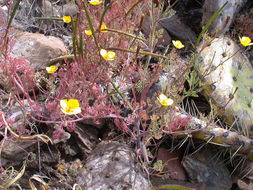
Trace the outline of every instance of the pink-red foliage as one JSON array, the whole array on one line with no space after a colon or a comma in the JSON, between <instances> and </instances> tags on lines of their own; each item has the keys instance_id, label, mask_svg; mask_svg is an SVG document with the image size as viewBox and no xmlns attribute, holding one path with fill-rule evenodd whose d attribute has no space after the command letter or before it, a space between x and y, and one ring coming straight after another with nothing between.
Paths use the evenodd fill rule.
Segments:
<instances>
[{"instance_id":1,"label":"pink-red foliage","mask_svg":"<svg viewBox=\"0 0 253 190\"><path fill-rule=\"evenodd\" d=\"M167 124L166 128L165 126L166 131L170 131L172 132L177 131L181 131L185 129L186 126L187 128L187 124L191 121L192 117L190 116L185 117L183 118L179 115L180 116L176 116Z\"/></svg>"}]
</instances>

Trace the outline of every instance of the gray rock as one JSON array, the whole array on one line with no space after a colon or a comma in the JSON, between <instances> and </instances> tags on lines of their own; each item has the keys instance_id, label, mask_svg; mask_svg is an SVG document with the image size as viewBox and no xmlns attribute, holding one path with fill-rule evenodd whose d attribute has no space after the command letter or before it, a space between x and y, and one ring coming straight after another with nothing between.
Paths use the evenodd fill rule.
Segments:
<instances>
[{"instance_id":1,"label":"gray rock","mask_svg":"<svg viewBox=\"0 0 253 190\"><path fill-rule=\"evenodd\" d=\"M58 17L60 16L59 12L55 6L53 6L51 2L47 0L42 0L42 9L41 7L43 15L47 17L51 17L55 16Z\"/></svg>"},{"instance_id":2,"label":"gray rock","mask_svg":"<svg viewBox=\"0 0 253 190\"><path fill-rule=\"evenodd\" d=\"M90 190L121 190L125 189L130 190L148 190L149 186L147 179L145 179L141 173L140 169L137 164L136 156L130 148L130 147L125 144L117 142L101 142L94 150L88 158L84 168L82 168L78 176L76 181L83 189Z\"/></svg>"},{"instance_id":3,"label":"gray rock","mask_svg":"<svg viewBox=\"0 0 253 190\"><path fill-rule=\"evenodd\" d=\"M158 40L157 45L168 46L171 42L171 36L177 40L182 40L183 42L187 42L194 43L196 40L196 35L188 26L181 22L178 16L174 15L172 16L168 16L160 19L157 25L156 30L159 34L160 33L162 34L158 36ZM150 17L145 17L142 23L142 29L145 36L146 37L148 37L150 33L151 28L151 22Z\"/></svg>"},{"instance_id":4,"label":"gray rock","mask_svg":"<svg viewBox=\"0 0 253 190\"><path fill-rule=\"evenodd\" d=\"M232 182L229 171L228 170L224 164L219 160L214 160L213 155L210 151L211 150L205 150L203 151L198 153L193 156L185 156L182 162L183 165L189 177L191 182L198 183L203 183L207 185L207 189L210 190L228 190L232 187Z\"/></svg>"},{"instance_id":5,"label":"gray rock","mask_svg":"<svg viewBox=\"0 0 253 190\"><path fill-rule=\"evenodd\" d=\"M205 0L205 2L203 8L203 13L202 22L203 26L204 26L216 11L220 8L227 2L229 3L225 6L225 7L221 13L214 21L209 28L209 33L212 35L216 35L223 34L228 31L230 26L239 10L247 1L248 0Z\"/></svg>"},{"instance_id":6,"label":"gray rock","mask_svg":"<svg viewBox=\"0 0 253 190\"><path fill-rule=\"evenodd\" d=\"M78 6L76 4L72 3L68 3L68 4L63 5L61 16L71 16L73 17L77 15L78 11Z\"/></svg>"},{"instance_id":7,"label":"gray rock","mask_svg":"<svg viewBox=\"0 0 253 190\"><path fill-rule=\"evenodd\" d=\"M176 40L181 40L185 42L187 42L194 43L196 40L196 35L188 26L181 22L178 16L174 15L173 16L164 18L159 21L159 22L161 25L168 33L176 38Z\"/></svg>"},{"instance_id":8,"label":"gray rock","mask_svg":"<svg viewBox=\"0 0 253 190\"><path fill-rule=\"evenodd\" d=\"M160 23L158 23L156 27L156 32L161 34L157 36L158 40L156 45L159 46L161 45L166 47L167 46L171 43L171 38L168 32L164 29ZM151 22L150 17L145 17L142 23L142 32L143 32L145 37L148 38L150 34L151 30Z\"/></svg>"}]
</instances>

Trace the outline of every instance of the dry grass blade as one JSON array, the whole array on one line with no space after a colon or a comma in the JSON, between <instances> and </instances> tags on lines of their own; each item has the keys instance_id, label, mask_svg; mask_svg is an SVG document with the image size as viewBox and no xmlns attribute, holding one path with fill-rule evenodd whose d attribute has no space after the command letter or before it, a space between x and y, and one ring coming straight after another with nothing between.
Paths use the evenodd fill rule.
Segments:
<instances>
[{"instance_id":1,"label":"dry grass blade","mask_svg":"<svg viewBox=\"0 0 253 190\"><path fill-rule=\"evenodd\" d=\"M144 51L138 51L139 54L144 55L152 56L161 58L166 59L168 59L168 57L158 54L150 52ZM109 50L117 50L127 52L136 54L137 52L134 50L123 48L106 48Z\"/></svg>"},{"instance_id":2,"label":"dry grass blade","mask_svg":"<svg viewBox=\"0 0 253 190\"><path fill-rule=\"evenodd\" d=\"M49 188L49 186L45 181L41 179L41 176L37 175L33 175L29 180L29 184L32 190L37 190L37 189L33 182L31 181L34 180L38 182L47 188Z\"/></svg>"},{"instance_id":3,"label":"dry grass blade","mask_svg":"<svg viewBox=\"0 0 253 190\"><path fill-rule=\"evenodd\" d=\"M74 184L72 189L75 190L82 190L81 186L78 184Z\"/></svg>"},{"instance_id":4,"label":"dry grass blade","mask_svg":"<svg viewBox=\"0 0 253 190\"><path fill-rule=\"evenodd\" d=\"M17 134L11 129L6 120L3 113L2 114L2 118L5 125L8 130L11 134L17 138L24 140L30 140L38 138L42 140L42 141L46 143L51 142L49 143L53 144L52 140L46 135L42 134L33 135L29 136L21 136Z\"/></svg>"},{"instance_id":5,"label":"dry grass blade","mask_svg":"<svg viewBox=\"0 0 253 190\"><path fill-rule=\"evenodd\" d=\"M127 12L125 16L126 18L130 12L141 2L144 0L139 0L135 2L130 8Z\"/></svg>"},{"instance_id":6,"label":"dry grass blade","mask_svg":"<svg viewBox=\"0 0 253 190\"><path fill-rule=\"evenodd\" d=\"M133 34L132 34L119 30L108 28L104 30L106 31L113 32L125 35L129 37L131 37L135 39L140 40L144 42L148 41L147 40L143 38L137 36Z\"/></svg>"},{"instance_id":7,"label":"dry grass blade","mask_svg":"<svg viewBox=\"0 0 253 190\"><path fill-rule=\"evenodd\" d=\"M25 171L26 167L26 163L24 162L22 167L16 176L11 179L6 181L4 184L0 185L0 188L5 189L9 188L10 187L16 183L23 175Z\"/></svg>"},{"instance_id":8,"label":"dry grass blade","mask_svg":"<svg viewBox=\"0 0 253 190\"><path fill-rule=\"evenodd\" d=\"M75 55L74 57L74 54L69 54L71 55L66 55L57 57L50 60L49 63L50 65L61 61L69 59L70 60L74 59Z\"/></svg>"}]
</instances>

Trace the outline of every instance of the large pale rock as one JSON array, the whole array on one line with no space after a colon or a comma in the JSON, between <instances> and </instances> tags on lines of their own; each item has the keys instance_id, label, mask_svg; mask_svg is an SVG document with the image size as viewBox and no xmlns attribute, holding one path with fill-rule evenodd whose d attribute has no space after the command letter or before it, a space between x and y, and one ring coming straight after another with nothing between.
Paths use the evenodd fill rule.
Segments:
<instances>
[{"instance_id":1,"label":"large pale rock","mask_svg":"<svg viewBox=\"0 0 253 190\"><path fill-rule=\"evenodd\" d=\"M227 1L228 3L224 8L221 13L213 22L209 28L209 32L213 35L223 34L224 33L228 31L230 26L239 10L247 1L248 0L205 0L205 2L203 8L203 14L202 21L203 27L215 13L218 9L222 7Z\"/></svg>"},{"instance_id":2,"label":"large pale rock","mask_svg":"<svg viewBox=\"0 0 253 190\"><path fill-rule=\"evenodd\" d=\"M227 37L221 37L213 40L211 44L200 52L201 57L203 58L203 62L199 62L198 67L199 72L202 77L202 82L205 87L205 91L208 97L219 111L218 114L223 114L227 120L228 124L232 124L235 120L237 125L237 130L245 135L252 135L253 117L253 69L247 57L240 51L240 47L231 39Z\"/></svg>"},{"instance_id":3,"label":"large pale rock","mask_svg":"<svg viewBox=\"0 0 253 190\"><path fill-rule=\"evenodd\" d=\"M16 38L16 42L13 47L10 55L13 57L18 58L22 58L26 59L30 62L30 66L36 70L40 69L44 69L45 67L49 65L49 61L53 58L55 58L63 55L66 54L67 50L64 44L61 39L51 36L46 36L42 34L32 33L23 32L18 34Z\"/></svg>"},{"instance_id":4,"label":"large pale rock","mask_svg":"<svg viewBox=\"0 0 253 190\"><path fill-rule=\"evenodd\" d=\"M15 36L12 40L13 45L8 57L5 60L3 56L0 61L0 85L4 90L9 91L12 89L14 90L18 90L19 93L23 93L23 90L32 89L35 85L33 81L33 70L36 72L40 72L40 70L45 70L45 67L49 65L49 61L53 58L61 56L67 53L65 46L61 39L55 37L38 34L23 32L16 31L11 33L11 34ZM24 89L20 89L20 85L13 85L13 78L10 73L14 73L13 72L17 73L20 79ZM19 86L18 89L15 88Z\"/></svg>"},{"instance_id":5,"label":"large pale rock","mask_svg":"<svg viewBox=\"0 0 253 190\"><path fill-rule=\"evenodd\" d=\"M125 144L116 142L101 142L88 158L84 168L82 168L77 178L77 182L83 189L90 190L105 190L109 189L120 190L124 189L131 190L148 190L149 186L148 181L142 175L140 169L136 163L136 156L133 152L133 150Z\"/></svg>"}]
</instances>

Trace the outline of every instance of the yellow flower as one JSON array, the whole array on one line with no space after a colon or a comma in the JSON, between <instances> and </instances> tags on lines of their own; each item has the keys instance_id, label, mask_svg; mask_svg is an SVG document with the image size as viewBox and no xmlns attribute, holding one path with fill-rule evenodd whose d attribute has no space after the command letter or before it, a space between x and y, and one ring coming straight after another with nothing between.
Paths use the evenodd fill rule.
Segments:
<instances>
[{"instance_id":1,"label":"yellow flower","mask_svg":"<svg viewBox=\"0 0 253 190\"><path fill-rule=\"evenodd\" d=\"M90 30L84 30L85 34L89 36L92 35L92 31Z\"/></svg>"},{"instance_id":2,"label":"yellow flower","mask_svg":"<svg viewBox=\"0 0 253 190\"><path fill-rule=\"evenodd\" d=\"M63 16L62 18L64 23L70 23L72 19L71 20L71 16Z\"/></svg>"},{"instance_id":3,"label":"yellow flower","mask_svg":"<svg viewBox=\"0 0 253 190\"><path fill-rule=\"evenodd\" d=\"M98 5L102 3L104 1L96 0L91 0L88 2L92 5Z\"/></svg>"},{"instance_id":4,"label":"yellow flower","mask_svg":"<svg viewBox=\"0 0 253 190\"><path fill-rule=\"evenodd\" d=\"M104 49L101 49L100 52L100 54L105 60L110 61L114 60L115 56L116 56L115 52L111 51L108 51Z\"/></svg>"},{"instance_id":5,"label":"yellow flower","mask_svg":"<svg viewBox=\"0 0 253 190\"><path fill-rule=\"evenodd\" d=\"M56 72L57 68L55 65L51 65L53 66L46 67L46 69L47 73L51 74Z\"/></svg>"},{"instance_id":6,"label":"yellow flower","mask_svg":"<svg viewBox=\"0 0 253 190\"><path fill-rule=\"evenodd\" d=\"M182 43L182 42L178 40L174 41L176 40L172 40L173 45L178 49L184 48L185 47Z\"/></svg>"},{"instance_id":7,"label":"yellow flower","mask_svg":"<svg viewBox=\"0 0 253 190\"><path fill-rule=\"evenodd\" d=\"M82 168L85 166L82 164L81 164L77 167Z\"/></svg>"},{"instance_id":8,"label":"yellow flower","mask_svg":"<svg viewBox=\"0 0 253 190\"><path fill-rule=\"evenodd\" d=\"M170 98L169 98L165 95L164 94L160 94L158 98L157 98L161 105L164 106L170 106L175 102Z\"/></svg>"},{"instance_id":9,"label":"yellow flower","mask_svg":"<svg viewBox=\"0 0 253 190\"><path fill-rule=\"evenodd\" d=\"M105 24L103 23L102 22L100 29L101 32L109 32L105 30L107 29L107 28Z\"/></svg>"},{"instance_id":10,"label":"yellow flower","mask_svg":"<svg viewBox=\"0 0 253 190\"><path fill-rule=\"evenodd\" d=\"M251 43L251 39L249 37L245 36L241 37L239 37L240 43L244 46L246 47L247 46L253 45L253 43Z\"/></svg>"},{"instance_id":11,"label":"yellow flower","mask_svg":"<svg viewBox=\"0 0 253 190\"><path fill-rule=\"evenodd\" d=\"M68 115L72 115L81 113L81 108L78 100L76 99L64 99L60 100L61 111L66 114Z\"/></svg>"},{"instance_id":12,"label":"yellow flower","mask_svg":"<svg viewBox=\"0 0 253 190\"><path fill-rule=\"evenodd\" d=\"M61 165L57 167L57 171L60 173L62 173L65 167L62 165Z\"/></svg>"}]
</instances>

